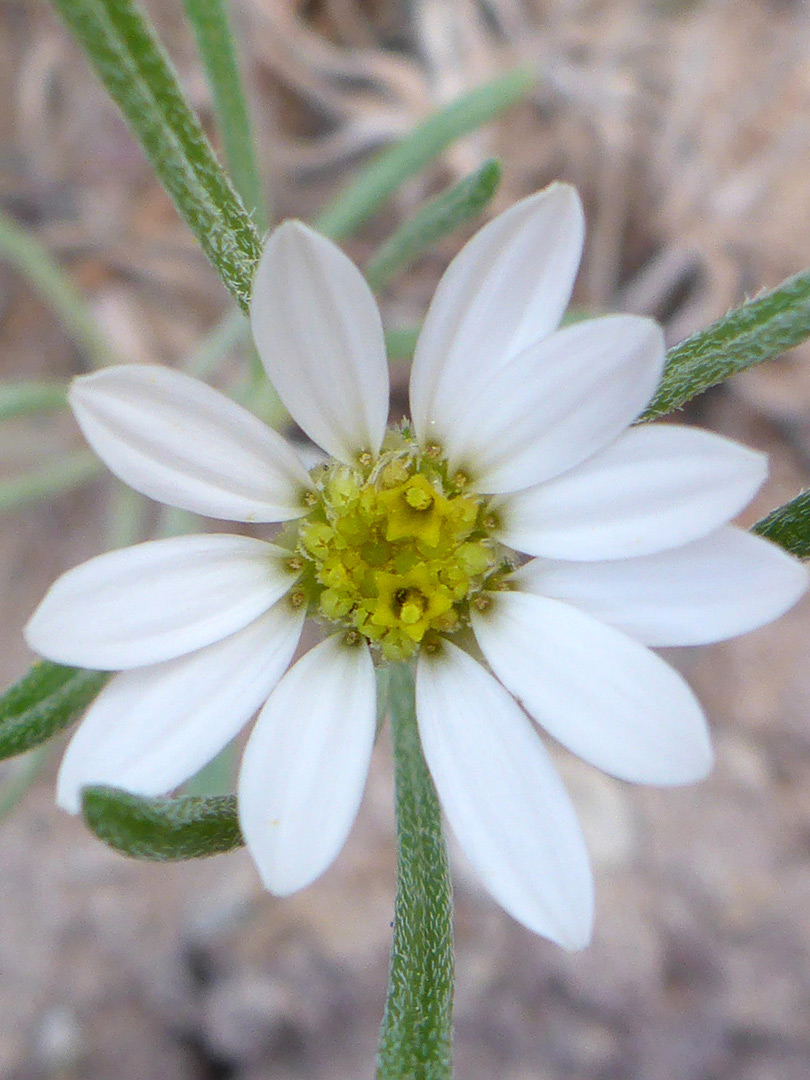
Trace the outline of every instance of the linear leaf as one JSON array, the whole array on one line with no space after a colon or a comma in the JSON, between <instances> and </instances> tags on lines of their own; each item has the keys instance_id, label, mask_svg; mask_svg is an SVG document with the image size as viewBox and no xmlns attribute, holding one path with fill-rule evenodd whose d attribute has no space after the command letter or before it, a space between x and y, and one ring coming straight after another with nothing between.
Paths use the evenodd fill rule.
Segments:
<instances>
[{"instance_id":1,"label":"linear leaf","mask_svg":"<svg viewBox=\"0 0 810 1080\"><path fill-rule=\"evenodd\" d=\"M191 24L213 96L219 129L234 185L259 230L263 230L265 225L262 185L255 155L255 146L233 38L223 0L184 0L184 8Z\"/></svg>"},{"instance_id":2,"label":"linear leaf","mask_svg":"<svg viewBox=\"0 0 810 1080\"><path fill-rule=\"evenodd\" d=\"M389 696L395 753L398 851L397 893L387 1001L382 1023L377 1066L377 1080L449 1080L452 1072L452 1016L454 973L451 886L437 797L421 751L415 715L413 672L402 663L390 668Z\"/></svg>"},{"instance_id":3,"label":"linear leaf","mask_svg":"<svg viewBox=\"0 0 810 1080\"><path fill-rule=\"evenodd\" d=\"M154 861L174 861L192 859L230 851L244 844L237 820L235 796L183 796L175 798L144 798L115 788L96 786L83 789L83 810L85 821L97 836L114 849L130 857Z\"/></svg>"},{"instance_id":4,"label":"linear leaf","mask_svg":"<svg viewBox=\"0 0 810 1080\"><path fill-rule=\"evenodd\" d=\"M103 465L90 450L80 450L68 453L0 482L0 513L18 509L48 497L80 487L102 472Z\"/></svg>"},{"instance_id":5,"label":"linear leaf","mask_svg":"<svg viewBox=\"0 0 810 1080\"><path fill-rule=\"evenodd\" d=\"M787 503L771 512L753 526L752 531L779 545L792 554L800 558L810 558L810 490L806 490Z\"/></svg>"},{"instance_id":6,"label":"linear leaf","mask_svg":"<svg viewBox=\"0 0 810 1080\"><path fill-rule=\"evenodd\" d=\"M71 29L105 88L121 109L163 185L221 277L240 305L247 310L253 275L260 251L260 237L214 153L181 90L176 74L146 15L130 0L52 0Z\"/></svg>"},{"instance_id":7,"label":"linear leaf","mask_svg":"<svg viewBox=\"0 0 810 1080\"><path fill-rule=\"evenodd\" d=\"M385 338L387 352L390 359L396 361L406 361L412 358L420 331L418 327L398 327L386 329Z\"/></svg>"},{"instance_id":8,"label":"linear leaf","mask_svg":"<svg viewBox=\"0 0 810 1080\"><path fill-rule=\"evenodd\" d=\"M500 181L501 169L498 160L490 159L478 170L427 203L387 241L377 251L366 267L366 278L374 291L381 291L396 274L405 270L440 239L480 213L493 197Z\"/></svg>"},{"instance_id":9,"label":"linear leaf","mask_svg":"<svg viewBox=\"0 0 810 1080\"><path fill-rule=\"evenodd\" d=\"M67 402L67 386L64 382L50 381L23 380L0 382L0 422L35 413L51 411L64 407Z\"/></svg>"},{"instance_id":10,"label":"linear leaf","mask_svg":"<svg viewBox=\"0 0 810 1080\"><path fill-rule=\"evenodd\" d=\"M41 297L54 311L93 366L100 367L116 361L115 350L101 332L89 307L66 273L40 241L30 232L5 215L0 214L0 259L6 261L25 277Z\"/></svg>"},{"instance_id":11,"label":"linear leaf","mask_svg":"<svg viewBox=\"0 0 810 1080\"><path fill-rule=\"evenodd\" d=\"M655 397L640 419L648 421L679 408L692 398L739 372L773 358L802 342L810 335L810 270L788 279L775 289L743 304L707 328L669 350L662 382Z\"/></svg>"},{"instance_id":12,"label":"linear leaf","mask_svg":"<svg viewBox=\"0 0 810 1080\"><path fill-rule=\"evenodd\" d=\"M109 673L68 667L41 660L33 666L28 673L0 697L0 760L25 752L50 738L72 722L95 698L109 678Z\"/></svg>"},{"instance_id":13,"label":"linear leaf","mask_svg":"<svg viewBox=\"0 0 810 1080\"><path fill-rule=\"evenodd\" d=\"M0 787L0 822L14 810L33 784L38 776L48 757L48 747L40 746L35 748L14 764L15 771Z\"/></svg>"},{"instance_id":14,"label":"linear leaf","mask_svg":"<svg viewBox=\"0 0 810 1080\"><path fill-rule=\"evenodd\" d=\"M489 122L501 111L523 99L535 83L535 74L531 67L522 67L472 90L434 113L401 140L378 155L316 219L315 227L335 239L343 238L358 227L409 178L423 169L452 143Z\"/></svg>"}]
</instances>

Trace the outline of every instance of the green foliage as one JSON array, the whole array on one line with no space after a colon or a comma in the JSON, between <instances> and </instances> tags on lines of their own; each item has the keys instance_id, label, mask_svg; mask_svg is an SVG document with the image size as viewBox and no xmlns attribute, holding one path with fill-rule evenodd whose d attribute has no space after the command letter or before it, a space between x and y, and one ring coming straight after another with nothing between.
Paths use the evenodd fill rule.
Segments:
<instances>
[{"instance_id":1,"label":"green foliage","mask_svg":"<svg viewBox=\"0 0 810 1080\"><path fill-rule=\"evenodd\" d=\"M406 361L412 358L419 335L419 328L413 327L388 328L385 332L385 339L387 352L390 359L396 361Z\"/></svg>"},{"instance_id":2,"label":"green foliage","mask_svg":"<svg viewBox=\"0 0 810 1080\"><path fill-rule=\"evenodd\" d=\"M16 771L0 787L0 822L14 810L30 788L39 774L47 758L48 752L46 746L40 746L20 758L16 765Z\"/></svg>"},{"instance_id":3,"label":"green foliage","mask_svg":"<svg viewBox=\"0 0 810 1080\"><path fill-rule=\"evenodd\" d=\"M25 380L0 382L0 422L31 414L52 411L65 406L67 397L67 387L63 382Z\"/></svg>"},{"instance_id":4,"label":"green foliage","mask_svg":"<svg viewBox=\"0 0 810 1080\"><path fill-rule=\"evenodd\" d=\"M25 277L41 297L53 310L93 366L100 367L115 360L114 350L98 328L92 313L71 280L48 251L32 234L5 215L0 214L0 259L6 261ZM0 412L0 419L5 418Z\"/></svg>"},{"instance_id":5,"label":"green foliage","mask_svg":"<svg viewBox=\"0 0 810 1080\"><path fill-rule=\"evenodd\" d=\"M806 490L789 502L773 511L754 525L752 531L772 541L799 558L810 558L810 490Z\"/></svg>"},{"instance_id":6,"label":"green foliage","mask_svg":"<svg viewBox=\"0 0 810 1080\"><path fill-rule=\"evenodd\" d=\"M400 141L377 156L360 174L316 219L315 228L338 240L354 231L409 178L423 169L456 140L480 128L508 107L523 99L535 82L534 71L528 67L522 67L470 91L433 114Z\"/></svg>"},{"instance_id":7,"label":"green foliage","mask_svg":"<svg viewBox=\"0 0 810 1080\"><path fill-rule=\"evenodd\" d=\"M381 291L397 273L401 273L446 235L481 213L496 192L501 176L501 166L497 160L491 159L475 172L427 203L388 240L381 247L366 266L366 278L374 291Z\"/></svg>"},{"instance_id":8,"label":"green foliage","mask_svg":"<svg viewBox=\"0 0 810 1080\"><path fill-rule=\"evenodd\" d=\"M81 486L102 472L103 466L91 451L81 450L68 453L0 482L0 513L14 510L49 497Z\"/></svg>"},{"instance_id":9,"label":"green foliage","mask_svg":"<svg viewBox=\"0 0 810 1080\"><path fill-rule=\"evenodd\" d=\"M109 677L109 673L78 669L43 661L35 664L28 673L0 697L0 760L25 752L50 738L72 722L98 694Z\"/></svg>"},{"instance_id":10,"label":"green foliage","mask_svg":"<svg viewBox=\"0 0 810 1080\"><path fill-rule=\"evenodd\" d=\"M233 39L229 25L227 12L223 0L184 0L184 7L194 32L200 54L214 99L219 131L223 141L226 157L235 186L259 230L264 230L265 221L261 180L255 156L253 136Z\"/></svg>"},{"instance_id":11,"label":"green foliage","mask_svg":"<svg viewBox=\"0 0 810 1080\"><path fill-rule=\"evenodd\" d=\"M111 787L96 786L83 789L84 820L97 836L114 849L130 857L154 861L174 861L192 859L230 851L244 844L237 820L235 796L187 796L160 799L140 797Z\"/></svg>"},{"instance_id":12,"label":"green foliage","mask_svg":"<svg viewBox=\"0 0 810 1080\"><path fill-rule=\"evenodd\" d=\"M654 419L681 407L692 398L739 372L773 358L810 336L810 270L788 279L775 289L747 302L710 326L669 350L664 376L654 399L642 416L642 420Z\"/></svg>"},{"instance_id":13,"label":"green foliage","mask_svg":"<svg viewBox=\"0 0 810 1080\"><path fill-rule=\"evenodd\" d=\"M111 97L116 101L175 205L238 303L247 310L254 269L260 253L260 240L253 223L216 158L194 114L184 97L175 73L145 14L130 0L53 0Z\"/></svg>"},{"instance_id":14,"label":"green foliage","mask_svg":"<svg viewBox=\"0 0 810 1080\"><path fill-rule=\"evenodd\" d=\"M400 663L390 668L389 694L395 754L398 851L397 894L388 993L378 1052L377 1080L448 1080L452 1073L452 1019L454 968L452 921L452 896L438 800L421 751L415 715L413 671Z\"/></svg>"}]
</instances>

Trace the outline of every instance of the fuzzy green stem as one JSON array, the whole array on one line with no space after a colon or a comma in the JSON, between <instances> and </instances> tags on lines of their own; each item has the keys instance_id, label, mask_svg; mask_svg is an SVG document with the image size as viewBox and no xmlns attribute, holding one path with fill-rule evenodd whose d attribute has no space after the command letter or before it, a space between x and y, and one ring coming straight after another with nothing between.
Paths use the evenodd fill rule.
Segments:
<instances>
[{"instance_id":1,"label":"fuzzy green stem","mask_svg":"<svg viewBox=\"0 0 810 1080\"><path fill-rule=\"evenodd\" d=\"M739 372L768 360L797 345L810 336L810 271L806 271L785 281L775 289L743 304L718 321L669 350L663 378L655 397L643 415L642 420L654 419L681 407L692 398Z\"/></svg>"},{"instance_id":2,"label":"fuzzy green stem","mask_svg":"<svg viewBox=\"0 0 810 1080\"><path fill-rule=\"evenodd\" d=\"M451 887L438 800L422 754L416 721L413 670L403 663L390 667L389 695L396 771L396 801L398 848L397 891L388 993L378 1052L377 1080L449 1080L452 1073L452 1015L454 972Z\"/></svg>"},{"instance_id":3,"label":"fuzzy green stem","mask_svg":"<svg viewBox=\"0 0 810 1080\"><path fill-rule=\"evenodd\" d=\"M779 545L792 554L800 558L810 558L810 490L806 490L787 503L774 510L754 525L752 531Z\"/></svg>"},{"instance_id":4,"label":"fuzzy green stem","mask_svg":"<svg viewBox=\"0 0 810 1080\"><path fill-rule=\"evenodd\" d=\"M240 306L247 310L253 275L260 252L260 239L251 219L214 154L198 120L185 99L176 74L146 15L132 0L53 0L111 97L117 103L155 171L179 211Z\"/></svg>"}]
</instances>

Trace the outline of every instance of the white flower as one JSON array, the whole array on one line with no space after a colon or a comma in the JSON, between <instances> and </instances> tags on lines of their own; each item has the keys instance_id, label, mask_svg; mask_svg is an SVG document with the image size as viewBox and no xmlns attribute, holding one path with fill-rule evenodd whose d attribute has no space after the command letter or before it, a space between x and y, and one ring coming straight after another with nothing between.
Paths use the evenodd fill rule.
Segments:
<instances>
[{"instance_id":1,"label":"white flower","mask_svg":"<svg viewBox=\"0 0 810 1080\"><path fill-rule=\"evenodd\" d=\"M245 522L287 522L276 544L236 535L203 535L150 542L95 558L57 580L26 628L32 648L61 663L119 671L90 709L67 750L59 776L59 803L75 813L83 786L97 782L152 796L176 788L216 754L261 707L243 758L238 788L241 827L265 884L275 894L286 895L314 880L339 853L359 806L375 734L374 658L417 658L417 714L424 752L449 822L488 890L520 923L573 949L587 943L592 926L592 886L587 854L572 806L530 718L585 760L624 780L665 785L693 782L708 773L712 755L704 714L683 679L646 646L692 645L738 635L776 617L792 605L807 585L804 568L776 547L727 523L749 502L767 474L764 457L715 434L675 425L631 427L660 381L665 354L660 329L645 318L617 314L556 330L569 299L583 243L583 214L574 189L556 184L514 206L482 229L454 260L439 284L418 343L410 383L412 425L387 431L388 381L382 325L374 299L360 273L337 247L302 224L288 221L270 236L255 281L250 321L266 371L297 424L334 460L308 473L287 443L245 410L199 382L159 367L120 366L76 380L70 395L76 417L90 444L118 477L151 498L210 517ZM308 611L333 628L287 672Z\"/></svg>"}]
</instances>

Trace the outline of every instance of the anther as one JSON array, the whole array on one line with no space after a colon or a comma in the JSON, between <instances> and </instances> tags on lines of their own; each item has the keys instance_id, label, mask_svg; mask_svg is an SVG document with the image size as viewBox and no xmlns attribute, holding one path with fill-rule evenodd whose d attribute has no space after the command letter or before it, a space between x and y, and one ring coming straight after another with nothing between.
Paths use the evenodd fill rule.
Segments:
<instances>
[{"instance_id":1,"label":"anther","mask_svg":"<svg viewBox=\"0 0 810 1080\"><path fill-rule=\"evenodd\" d=\"M430 442L425 446L424 455L433 460L439 460L442 456L442 448L437 442Z\"/></svg>"},{"instance_id":2,"label":"anther","mask_svg":"<svg viewBox=\"0 0 810 1080\"><path fill-rule=\"evenodd\" d=\"M491 608L492 604L492 597L486 593L481 593L473 599L472 603L476 610L481 613L485 612Z\"/></svg>"},{"instance_id":3,"label":"anther","mask_svg":"<svg viewBox=\"0 0 810 1080\"><path fill-rule=\"evenodd\" d=\"M287 571L291 573L298 573L303 569L304 561L300 555L293 555L286 560L284 565Z\"/></svg>"},{"instance_id":4,"label":"anther","mask_svg":"<svg viewBox=\"0 0 810 1080\"><path fill-rule=\"evenodd\" d=\"M454 474L452 481L454 485L457 489L464 489L469 484L470 478L464 471L460 470Z\"/></svg>"},{"instance_id":5,"label":"anther","mask_svg":"<svg viewBox=\"0 0 810 1080\"><path fill-rule=\"evenodd\" d=\"M368 469L372 466L374 459L372 454L368 451L362 451L357 456L358 464L364 469Z\"/></svg>"},{"instance_id":6,"label":"anther","mask_svg":"<svg viewBox=\"0 0 810 1080\"><path fill-rule=\"evenodd\" d=\"M350 647L357 647L362 643L363 639L362 635L356 630L353 629L346 632L343 638L343 643Z\"/></svg>"},{"instance_id":7,"label":"anther","mask_svg":"<svg viewBox=\"0 0 810 1080\"><path fill-rule=\"evenodd\" d=\"M440 654L443 650L443 645L442 640L439 636L431 634L425 637L421 645L422 650L428 655L433 656Z\"/></svg>"},{"instance_id":8,"label":"anther","mask_svg":"<svg viewBox=\"0 0 810 1080\"><path fill-rule=\"evenodd\" d=\"M305 490L302 494L302 501L305 506L310 507L314 507L317 502L317 496L315 492L311 490Z\"/></svg>"},{"instance_id":9,"label":"anther","mask_svg":"<svg viewBox=\"0 0 810 1080\"><path fill-rule=\"evenodd\" d=\"M297 589L288 594L289 602L293 609L300 609L306 604L307 600L306 594L303 590Z\"/></svg>"},{"instance_id":10,"label":"anther","mask_svg":"<svg viewBox=\"0 0 810 1080\"><path fill-rule=\"evenodd\" d=\"M411 487L405 493L405 502L412 508L419 511L425 511L431 508L435 500L432 494L423 488Z\"/></svg>"}]
</instances>

